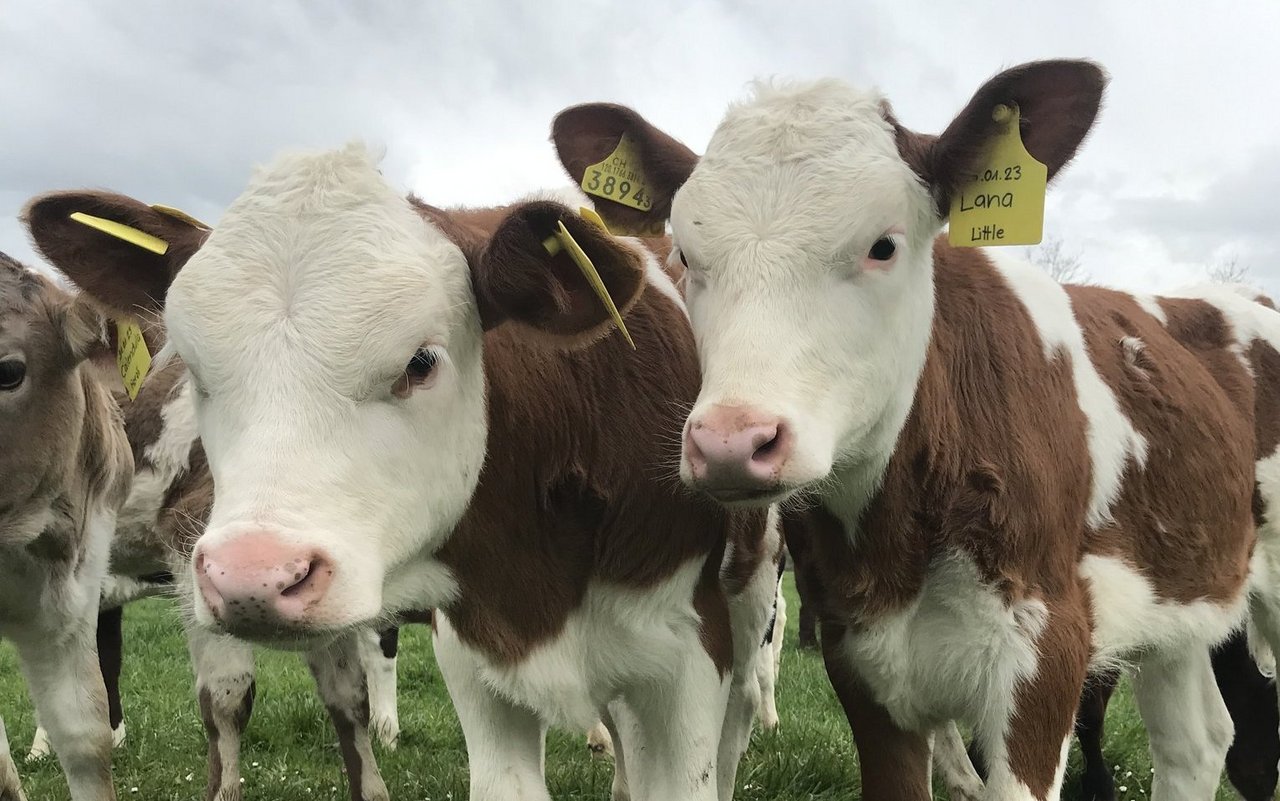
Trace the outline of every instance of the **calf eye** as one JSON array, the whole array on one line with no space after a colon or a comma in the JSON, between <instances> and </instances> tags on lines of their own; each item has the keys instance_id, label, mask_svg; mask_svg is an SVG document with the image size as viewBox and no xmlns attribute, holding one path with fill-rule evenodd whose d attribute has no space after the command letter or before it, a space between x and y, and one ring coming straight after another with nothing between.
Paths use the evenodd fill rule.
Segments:
<instances>
[{"instance_id":1,"label":"calf eye","mask_svg":"<svg viewBox=\"0 0 1280 801\"><path fill-rule=\"evenodd\" d=\"M17 359L0 361L0 391L13 391L19 388L25 379L26 371L25 362Z\"/></svg>"},{"instance_id":2,"label":"calf eye","mask_svg":"<svg viewBox=\"0 0 1280 801\"><path fill-rule=\"evenodd\" d=\"M419 382L430 376L437 363L438 357L433 350L426 348L419 348L405 368L405 372L412 381Z\"/></svg>"},{"instance_id":3,"label":"calf eye","mask_svg":"<svg viewBox=\"0 0 1280 801\"><path fill-rule=\"evenodd\" d=\"M681 263L687 268L689 267L687 259L683 251L680 251L679 255Z\"/></svg>"},{"instance_id":4,"label":"calf eye","mask_svg":"<svg viewBox=\"0 0 1280 801\"><path fill-rule=\"evenodd\" d=\"M888 237L882 237L874 243L869 252L869 258L878 261L887 261L893 257L896 251L896 246L892 239Z\"/></svg>"}]
</instances>

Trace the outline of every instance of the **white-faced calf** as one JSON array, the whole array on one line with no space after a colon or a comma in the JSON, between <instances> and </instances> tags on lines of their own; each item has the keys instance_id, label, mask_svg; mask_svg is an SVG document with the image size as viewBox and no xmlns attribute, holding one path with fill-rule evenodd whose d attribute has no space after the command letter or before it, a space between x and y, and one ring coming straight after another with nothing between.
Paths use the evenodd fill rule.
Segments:
<instances>
[{"instance_id":1,"label":"white-faced calf","mask_svg":"<svg viewBox=\"0 0 1280 801\"><path fill-rule=\"evenodd\" d=\"M752 720L755 658L774 594L777 533L764 511L728 512L680 488L675 473L683 412L697 395L698 363L681 298L648 249L633 241L616 240L559 203L538 200L501 209L444 211L407 199L389 186L362 149L288 156L261 171L189 262L137 259L100 278L117 308L164 310L170 339L190 372L198 427L217 490L211 514L194 548L195 618L202 627L275 645L347 652L353 632L405 609L437 607L436 651L468 741L473 799L547 798L542 765L542 733L549 722L587 729L602 713L616 727L635 799L727 799ZM611 331L610 317L564 248L552 256L545 244L563 224L581 246L626 317L637 351ZM337 696L358 694L346 657L319 679ZM355 798L384 798L385 788L350 769ZM365 718L334 713L340 729L363 730Z\"/></svg>"},{"instance_id":2,"label":"white-faced calf","mask_svg":"<svg viewBox=\"0 0 1280 801\"><path fill-rule=\"evenodd\" d=\"M682 476L688 484L735 508L802 499L818 508L811 549L822 590L823 646L828 669L857 741L865 795L881 799L928 799L926 731L948 717L970 722L990 764L986 798L1057 799L1076 705L1087 671L1136 663L1135 692L1152 741L1156 798L1212 799L1233 729L1210 668L1209 649L1237 629L1248 611L1270 646L1280 645L1280 531L1273 518L1280 495L1280 313L1222 287L1155 299L1092 287L1063 286L1004 252L956 248L939 236L952 199L970 179L1000 124L996 106L1018 107L1022 142L1052 177L1070 160L1095 119L1106 80L1098 66L1057 60L1011 68L987 82L941 135L925 137L900 125L881 96L834 81L762 87L728 112L701 159L627 109L596 104L567 111L556 121L556 144L575 179L629 133L649 174L654 216L670 212L676 257L688 263L688 306L702 361L702 389L685 428ZM654 222L615 203L602 211L606 219Z\"/></svg>"},{"instance_id":3,"label":"white-faced calf","mask_svg":"<svg viewBox=\"0 0 1280 801\"><path fill-rule=\"evenodd\" d=\"M102 604L118 612L121 604L157 592L157 582L146 580L167 573L189 577L191 552L213 502L213 479L196 429L191 382L181 359L173 358L151 372L132 401L125 394L114 361L98 372L102 385L113 387L124 412L125 428L136 468L132 489L118 517ZM116 277L134 275L152 265L180 267L202 243L208 231L128 198L101 192L59 192L40 196L29 203L23 215L35 243L46 257L100 305L127 319L137 318L150 351L159 354L167 340L159 316L133 306L115 285ZM188 625L187 634L202 719L208 736L209 758L208 798L223 801L241 798L239 759L241 739L252 710L256 687L252 646L244 641ZM356 702L345 714L367 714L376 733L390 745L398 733L395 692L394 634L383 638L367 628L353 635L353 669L367 677L369 689L360 700L325 696L326 704ZM118 690L121 615L103 614L99 633L113 730L117 741L123 740L124 728ZM75 211L133 227L165 243L166 253L157 254L72 220ZM346 754L359 750L343 728L338 731ZM328 649L309 657L314 670L330 658ZM39 756L46 748L41 728L33 744L32 755ZM377 774L365 743L365 772Z\"/></svg>"},{"instance_id":4,"label":"white-faced calf","mask_svg":"<svg viewBox=\"0 0 1280 801\"><path fill-rule=\"evenodd\" d=\"M117 405L83 365L103 337L103 320L96 310L0 253L0 634L14 643L32 697L65 772L73 801L108 801L115 798L111 769L111 733L108 726L106 697L94 646L94 628L117 510L129 491L132 463ZM15 801L23 798L4 728L0 721L0 798Z\"/></svg>"}]
</instances>

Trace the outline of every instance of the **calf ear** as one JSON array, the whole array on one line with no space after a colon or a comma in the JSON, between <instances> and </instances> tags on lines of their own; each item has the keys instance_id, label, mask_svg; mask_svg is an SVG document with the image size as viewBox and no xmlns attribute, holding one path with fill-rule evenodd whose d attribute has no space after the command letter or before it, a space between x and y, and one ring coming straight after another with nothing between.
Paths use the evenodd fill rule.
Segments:
<instances>
[{"instance_id":1,"label":"calf ear","mask_svg":"<svg viewBox=\"0 0 1280 801\"><path fill-rule=\"evenodd\" d=\"M1050 60L1023 64L1000 73L985 83L939 137L919 135L899 125L886 108L886 116L895 127L900 154L930 187L940 217L947 218L952 196L972 177L990 141L1000 130L992 115L997 105L1016 105L1019 110L1021 139L1028 153L1046 166L1050 181L1071 160L1093 124L1099 110L1107 78L1103 70L1096 63L1080 60Z\"/></svg>"},{"instance_id":2,"label":"calf ear","mask_svg":"<svg viewBox=\"0 0 1280 801\"><path fill-rule=\"evenodd\" d=\"M132 314L161 311L171 280L200 246L210 232L183 217L161 211L123 195L92 191L52 192L35 197L27 204L22 216L37 249L70 280L95 299L114 310ZM73 218L73 214L87 215L95 226L121 225L133 230L130 242Z\"/></svg>"},{"instance_id":3,"label":"calf ear","mask_svg":"<svg viewBox=\"0 0 1280 801\"><path fill-rule=\"evenodd\" d=\"M614 318L566 249L558 246L552 254L544 243L553 239L561 222L595 267L616 307L623 315L638 299L645 284L645 266L642 255L557 202L539 201L516 205L495 231L472 264L474 285L486 330L508 319L573 345L588 342L608 333Z\"/></svg>"},{"instance_id":4,"label":"calf ear","mask_svg":"<svg viewBox=\"0 0 1280 801\"><path fill-rule=\"evenodd\" d=\"M682 143L653 126L632 109L615 104L591 103L567 108L556 116L552 125L552 138L561 162L575 182L581 185L589 167L603 161L613 153L625 134L633 144L645 179L644 190L651 200L651 206L644 211L593 194L595 208L612 230L622 233L659 232L670 214L672 197L694 169L699 157Z\"/></svg>"}]
</instances>

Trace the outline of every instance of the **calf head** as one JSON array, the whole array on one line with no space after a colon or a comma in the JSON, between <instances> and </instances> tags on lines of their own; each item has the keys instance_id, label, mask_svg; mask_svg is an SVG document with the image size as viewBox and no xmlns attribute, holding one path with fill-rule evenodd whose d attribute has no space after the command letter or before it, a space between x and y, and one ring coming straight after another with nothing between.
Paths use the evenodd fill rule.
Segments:
<instances>
[{"instance_id":1,"label":"calf head","mask_svg":"<svg viewBox=\"0 0 1280 801\"><path fill-rule=\"evenodd\" d=\"M580 345L609 331L610 317L564 251L552 255L543 244L562 221L594 262L616 302L625 309L643 287L642 261L637 256L560 204L538 201L491 212L485 224L406 198L387 184L363 148L352 146L339 151L286 155L258 172L185 266L155 262L150 270L109 269L126 288L120 303L162 297L169 342L191 371L198 424L216 489L213 510L193 553L196 622L281 646L307 645L405 606L423 608L447 601L455 586L445 570L421 568L462 517L479 478L487 450L483 330L507 321L554 345Z\"/></svg>"},{"instance_id":2,"label":"calf head","mask_svg":"<svg viewBox=\"0 0 1280 801\"><path fill-rule=\"evenodd\" d=\"M74 474L81 456L82 428L86 413L86 393L80 367L96 348L103 348L103 317L92 303L65 292L43 276L30 271L6 255L0 253L0 444L0 516L0 541L4 536L12 513L22 513L31 501L50 499L43 494L65 488L65 479ZM41 532L18 527L18 536L33 536Z\"/></svg>"},{"instance_id":3,"label":"calf head","mask_svg":"<svg viewBox=\"0 0 1280 801\"><path fill-rule=\"evenodd\" d=\"M1046 61L1010 69L987 82L940 136L918 135L899 124L882 97L830 80L786 86L759 85L751 98L730 108L701 158L624 107L605 104L578 105L559 114L552 136L565 167L576 180L629 135L648 178L653 205L646 213L601 200L604 219L629 226L652 225L669 211L676 257L687 267L687 303L702 361L703 385L684 432L681 478L726 503L764 504L822 485L835 469L851 471L867 491L875 484L910 410L929 341L934 310L933 277L934 240L945 221L952 194L966 182L998 127L992 113L999 103L1019 106L1023 144L1054 175L1071 158L1096 116L1105 80L1100 69L1085 61Z\"/></svg>"}]
</instances>

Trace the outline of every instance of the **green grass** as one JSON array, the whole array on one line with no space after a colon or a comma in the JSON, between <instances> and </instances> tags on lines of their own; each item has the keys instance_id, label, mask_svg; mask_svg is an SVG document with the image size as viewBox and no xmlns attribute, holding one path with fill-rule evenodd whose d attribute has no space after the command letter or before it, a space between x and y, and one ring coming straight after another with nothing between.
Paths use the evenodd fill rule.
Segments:
<instances>
[{"instance_id":1,"label":"green grass","mask_svg":"<svg viewBox=\"0 0 1280 801\"><path fill-rule=\"evenodd\" d=\"M155 599L133 605L126 611L125 664L122 686L129 741L115 756L116 783L121 799L136 798L148 801L186 801L203 798L206 745L192 689L191 673L176 613L168 601ZM847 727L817 655L795 649L797 600L788 576L791 615L778 697L781 725L775 734L756 733L741 768L736 798L746 801L858 798L856 763ZM248 801L343 801L347 798L330 726L298 655L260 651L258 657L258 695L241 762ZM411 625L402 633L400 669L401 747L394 753L380 752L381 769L396 801L461 801L467 797L466 753L463 739L432 654L427 629ZM4 714L25 787L32 801L67 801L68 791L54 760L22 765L34 726L31 709L11 646L0 643L0 713ZM553 799L608 799L612 765L589 757L581 733L552 731L548 741L547 778ZM1127 799L1149 798L1151 774L1145 736L1126 685L1121 687L1110 708L1106 753ZM1065 798L1073 798L1079 755L1073 750ZM1219 799L1233 798L1224 788Z\"/></svg>"}]
</instances>

